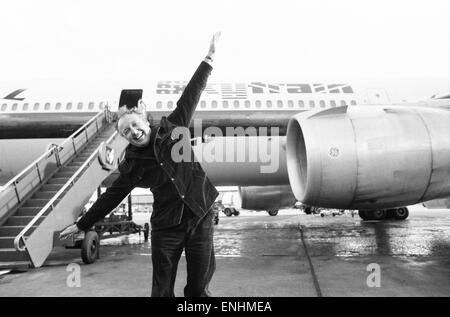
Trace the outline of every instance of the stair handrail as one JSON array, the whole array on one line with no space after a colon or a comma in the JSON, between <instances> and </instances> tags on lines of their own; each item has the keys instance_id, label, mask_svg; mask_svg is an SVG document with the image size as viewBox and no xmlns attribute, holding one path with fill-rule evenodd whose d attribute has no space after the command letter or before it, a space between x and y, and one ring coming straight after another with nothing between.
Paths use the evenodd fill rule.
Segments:
<instances>
[{"instance_id":1,"label":"stair handrail","mask_svg":"<svg viewBox=\"0 0 450 317\"><path fill-rule=\"evenodd\" d=\"M38 158L21 171L17 175L4 185L0 191L0 194L13 184L15 188L16 185L23 176L29 173L30 170L34 170L38 165L44 158L48 158L56 152L59 152L59 148L64 144L70 140L74 139L74 137L82 132L93 122L98 119L98 117L104 114L108 121L112 120L111 119L111 113L107 105L104 110L98 113L72 134L60 145L54 144Z\"/></svg>"},{"instance_id":2,"label":"stair handrail","mask_svg":"<svg viewBox=\"0 0 450 317\"><path fill-rule=\"evenodd\" d=\"M22 231L15 237L14 242L14 246L17 251L25 251L25 242L21 247L20 242L26 233L49 208L54 208L53 205L54 203L59 197L68 187L73 185L77 176L84 170L86 166L89 166L91 162L98 154L98 150L95 150L89 157L86 162L82 164L74 174L64 185L52 198L34 217ZM105 143L110 144L114 138L119 134L116 130L112 135Z\"/></svg>"}]
</instances>

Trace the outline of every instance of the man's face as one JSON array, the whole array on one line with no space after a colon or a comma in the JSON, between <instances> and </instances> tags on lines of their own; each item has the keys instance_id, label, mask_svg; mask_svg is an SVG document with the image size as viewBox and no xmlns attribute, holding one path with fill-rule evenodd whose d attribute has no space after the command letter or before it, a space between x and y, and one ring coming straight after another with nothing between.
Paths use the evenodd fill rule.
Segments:
<instances>
[{"instance_id":1,"label":"man's face","mask_svg":"<svg viewBox=\"0 0 450 317\"><path fill-rule=\"evenodd\" d=\"M124 115L119 119L118 126L118 130L121 135L126 138L129 143L138 147L142 147L148 145L150 138L150 128L147 121L141 116L137 114L133 113Z\"/></svg>"}]
</instances>

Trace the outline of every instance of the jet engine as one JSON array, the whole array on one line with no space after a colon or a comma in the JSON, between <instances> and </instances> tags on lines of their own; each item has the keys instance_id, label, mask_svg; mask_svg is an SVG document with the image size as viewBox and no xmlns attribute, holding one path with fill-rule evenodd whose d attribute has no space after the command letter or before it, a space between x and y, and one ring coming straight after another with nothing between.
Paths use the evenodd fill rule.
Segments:
<instances>
[{"instance_id":1,"label":"jet engine","mask_svg":"<svg viewBox=\"0 0 450 317\"><path fill-rule=\"evenodd\" d=\"M293 206L295 204L296 200L289 185L283 185L281 186L259 186L239 187L239 191L241 198L242 204L242 208L246 209L255 210L278 211L279 209Z\"/></svg>"},{"instance_id":2,"label":"jet engine","mask_svg":"<svg viewBox=\"0 0 450 317\"><path fill-rule=\"evenodd\" d=\"M418 107L386 106L355 106L353 107L339 107L321 111L300 113L289 120L287 132L287 169L292 190L296 198L305 204L323 207L346 209L373 209L398 207L450 196L450 111L445 109Z\"/></svg>"}]
</instances>

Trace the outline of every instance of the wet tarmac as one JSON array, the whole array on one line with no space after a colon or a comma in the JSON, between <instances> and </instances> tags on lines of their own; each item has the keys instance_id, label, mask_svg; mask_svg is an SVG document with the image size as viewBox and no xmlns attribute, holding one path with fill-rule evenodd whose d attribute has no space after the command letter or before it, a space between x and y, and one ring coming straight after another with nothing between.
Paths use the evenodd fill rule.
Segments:
<instances>
[{"instance_id":1,"label":"wet tarmac","mask_svg":"<svg viewBox=\"0 0 450 317\"><path fill-rule=\"evenodd\" d=\"M350 214L323 217L301 214L296 210L282 210L276 218L263 213L242 211L239 217L220 216L220 223L216 226L215 241L217 269L210 287L214 296L234 297L317 296L450 296L450 210L429 210L415 206L410 209L410 217L405 221L362 221L357 215L353 218ZM56 248L43 267L22 272L0 273L0 296L150 296L152 270L150 242L143 242L143 236L134 235L102 241L101 258L91 265L82 264L79 251ZM186 264L183 256L180 262L176 284L176 296L182 296L186 275ZM79 267L80 275L74 278Z\"/></svg>"}]
</instances>

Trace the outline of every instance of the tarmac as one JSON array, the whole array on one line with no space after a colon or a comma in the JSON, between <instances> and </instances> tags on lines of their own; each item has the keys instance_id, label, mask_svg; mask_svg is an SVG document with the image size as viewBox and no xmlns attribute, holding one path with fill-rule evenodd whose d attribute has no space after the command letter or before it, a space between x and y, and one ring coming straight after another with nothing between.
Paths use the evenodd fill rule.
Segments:
<instances>
[{"instance_id":1,"label":"tarmac","mask_svg":"<svg viewBox=\"0 0 450 317\"><path fill-rule=\"evenodd\" d=\"M430 210L417 206L412 206L408 220L362 221L356 214L353 218L350 213L334 216L305 215L296 210L281 210L277 216L273 217L264 212L241 211L241 215L229 217L221 214L219 223L215 228L215 245L217 268L210 286L213 296L228 297L293 297L342 296L347 297L450 296L450 210ZM69 250L59 247L55 248L43 267L24 271L0 271L0 296L63 297L84 296L89 297L104 296L123 297L150 296L152 271L150 242L144 242L143 235L134 234L122 237L102 240L100 259L89 265L83 264L79 249ZM183 255L179 264L175 290L175 296L182 296L186 278L186 263Z\"/></svg>"}]
</instances>

